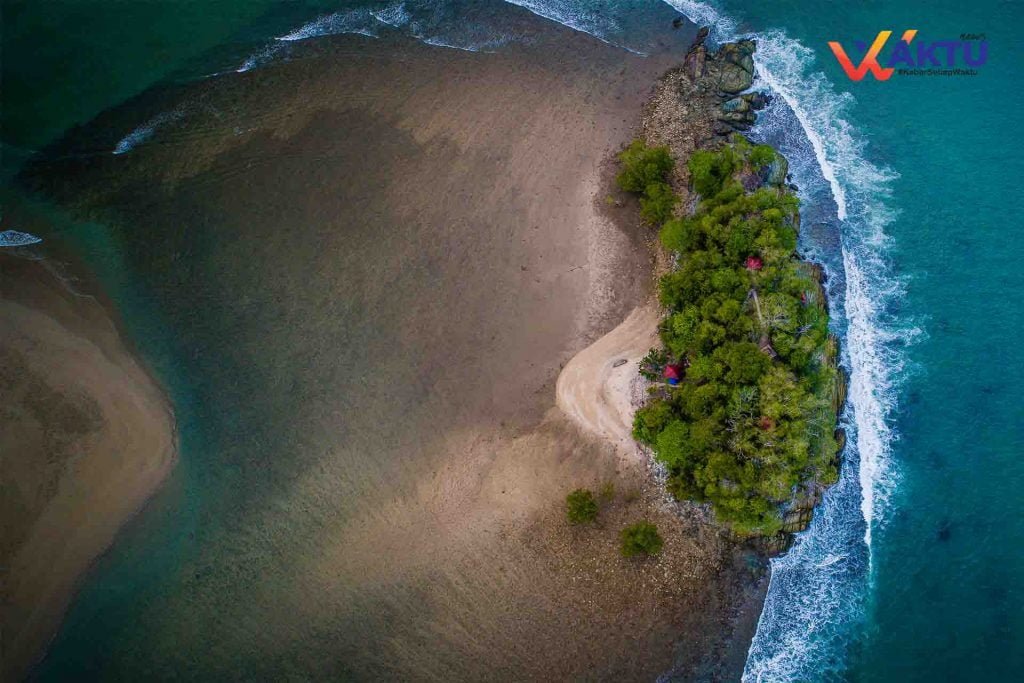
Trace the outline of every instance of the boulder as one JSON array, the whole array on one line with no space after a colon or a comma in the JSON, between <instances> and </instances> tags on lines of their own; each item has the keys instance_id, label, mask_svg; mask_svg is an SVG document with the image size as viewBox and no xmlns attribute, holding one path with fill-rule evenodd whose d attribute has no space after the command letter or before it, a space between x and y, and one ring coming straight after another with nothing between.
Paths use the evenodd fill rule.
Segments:
<instances>
[{"instance_id":1,"label":"boulder","mask_svg":"<svg viewBox=\"0 0 1024 683\"><path fill-rule=\"evenodd\" d=\"M703 45L710 32L709 27L705 26L699 29L689 49L691 51L697 47Z\"/></svg>"},{"instance_id":2,"label":"boulder","mask_svg":"<svg viewBox=\"0 0 1024 683\"><path fill-rule=\"evenodd\" d=\"M722 104L721 108L725 112L746 112L751 109L751 105L745 97L737 97L729 100Z\"/></svg>"},{"instance_id":3,"label":"boulder","mask_svg":"<svg viewBox=\"0 0 1024 683\"><path fill-rule=\"evenodd\" d=\"M753 56L756 45L753 41L743 40L736 43L727 43L720 48L717 56L719 63L719 76L718 87L721 92L734 94L741 92L752 86L754 69Z\"/></svg>"},{"instance_id":4,"label":"boulder","mask_svg":"<svg viewBox=\"0 0 1024 683\"><path fill-rule=\"evenodd\" d=\"M771 97L763 93L756 92L742 95L741 98L747 102L751 108L757 111L764 109L771 102Z\"/></svg>"},{"instance_id":5,"label":"boulder","mask_svg":"<svg viewBox=\"0 0 1024 683\"><path fill-rule=\"evenodd\" d=\"M788 163L784 157L776 152L775 157L771 162L761 169L760 174L765 184L780 187L785 186L788 172Z\"/></svg>"}]
</instances>

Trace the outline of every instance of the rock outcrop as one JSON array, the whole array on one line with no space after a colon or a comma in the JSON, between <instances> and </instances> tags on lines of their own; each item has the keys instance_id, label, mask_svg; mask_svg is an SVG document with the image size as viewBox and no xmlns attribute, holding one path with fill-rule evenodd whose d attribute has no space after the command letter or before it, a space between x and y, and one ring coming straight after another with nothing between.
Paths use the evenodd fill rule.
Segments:
<instances>
[{"instance_id":1,"label":"rock outcrop","mask_svg":"<svg viewBox=\"0 0 1024 683\"><path fill-rule=\"evenodd\" d=\"M723 45L715 52L705 45L709 30L701 27L681 66L666 73L645 110L643 119L644 137L649 143L667 145L676 159L685 159L696 149L716 146L731 134L749 129L756 120L756 112L766 108L771 97L761 92L744 92L753 86L755 72L753 58L757 43L749 39ZM758 181L765 184L782 185L787 172L782 156L766 170ZM682 190L688 179L680 176L676 191Z\"/></svg>"}]
</instances>

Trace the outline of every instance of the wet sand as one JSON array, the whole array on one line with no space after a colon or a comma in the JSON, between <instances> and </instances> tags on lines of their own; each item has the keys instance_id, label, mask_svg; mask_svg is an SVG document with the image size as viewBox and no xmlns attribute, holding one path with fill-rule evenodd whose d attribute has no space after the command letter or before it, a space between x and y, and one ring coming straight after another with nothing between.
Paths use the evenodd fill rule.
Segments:
<instances>
[{"instance_id":1,"label":"wet sand","mask_svg":"<svg viewBox=\"0 0 1024 683\"><path fill-rule=\"evenodd\" d=\"M0 451L3 455L3 477L0 514L2 520L3 584L4 680L18 680L53 634L85 570L113 541L117 531L145 502L167 474L175 459L173 417L161 391L129 352L103 307L93 298L75 290L41 262L0 254L0 382L4 396L0 409Z\"/></svg>"},{"instance_id":2,"label":"wet sand","mask_svg":"<svg viewBox=\"0 0 1024 683\"><path fill-rule=\"evenodd\" d=\"M24 182L111 226L128 265L168 321L181 371L192 378L196 419L208 438L188 459L186 488L198 503L195 547L145 595L132 629L98 645L71 627L58 649L45 670L71 676L83 662L106 675L132 677L142 671L183 672L198 678L314 678L434 680L650 679L673 667L683 677L736 677L722 665L751 574L742 554L697 514L682 516L650 479L642 458L624 459L619 445L580 430L557 406L555 386L563 365L622 321L650 295L651 261L633 204L615 205L609 158L636 133L641 104L674 55L642 59L568 30L550 26L544 40L485 54L352 36L315 41L298 59L137 101L135 111L188 101L192 114L127 155L52 158L30 170ZM656 521L667 541L660 559L630 562L617 555L618 530L641 517ZM563 518L566 492L607 482L616 487L596 526L572 529ZM67 145L95 146L133 117L125 110L108 112ZM118 549L128 559L145 555L145 539Z\"/></svg>"}]
</instances>

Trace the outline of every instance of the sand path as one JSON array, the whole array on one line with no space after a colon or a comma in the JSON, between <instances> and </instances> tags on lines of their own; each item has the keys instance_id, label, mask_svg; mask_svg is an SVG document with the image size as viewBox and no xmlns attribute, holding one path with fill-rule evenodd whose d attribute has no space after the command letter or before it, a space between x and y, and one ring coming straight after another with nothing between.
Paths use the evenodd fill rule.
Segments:
<instances>
[{"instance_id":1,"label":"sand path","mask_svg":"<svg viewBox=\"0 0 1024 683\"><path fill-rule=\"evenodd\" d=\"M657 305L652 302L635 308L622 323L572 358L559 375L556 387L557 405L584 430L614 443L621 453L630 455L636 452L631 432L635 400L641 397L643 389L638 372L640 361L657 342L657 329L660 315Z\"/></svg>"}]
</instances>

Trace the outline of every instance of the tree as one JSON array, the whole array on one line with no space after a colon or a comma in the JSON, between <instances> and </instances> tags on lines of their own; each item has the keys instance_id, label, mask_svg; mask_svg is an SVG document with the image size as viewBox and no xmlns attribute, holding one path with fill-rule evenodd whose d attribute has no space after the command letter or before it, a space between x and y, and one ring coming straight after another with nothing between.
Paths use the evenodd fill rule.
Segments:
<instances>
[{"instance_id":1,"label":"tree","mask_svg":"<svg viewBox=\"0 0 1024 683\"><path fill-rule=\"evenodd\" d=\"M636 193L645 193L652 183L664 183L668 175L674 167L674 162L667 147L647 147L640 139L634 141L618 156L623 168L617 176L617 183L623 190Z\"/></svg>"},{"instance_id":2,"label":"tree","mask_svg":"<svg viewBox=\"0 0 1024 683\"><path fill-rule=\"evenodd\" d=\"M622 555L626 557L633 557L637 555L657 555L662 549L664 542L655 525L646 521L642 521L624 528L620 533Z\"/></svg>"},{"instance_id":3,"label":"tree","mask_svg":"<svg viewBox=\"0 0 1024 683\"><path fill-rule=\"evenodd\" d=\"M714 195L722 188L724 181L732 175L736 169L734 153L728 147L718 152L703 150L696 151L691 155L688 165L694 187L701 196L706 198Z\"/></svg>"},{"instance_id":4,"label":"tree","mask_svg":"<svg viewBox=\"0 0 1024 683\"><path fill-rule=\"evenodd\" d=\"M647 405L637 410L634 417L633 434L637 440L652 446L655 439L673 417L671 405L665 401L656 399Z\"/></svg>"},{"instance_id":5,"label":"tree","mask_svg":"<svg viewBox=\"0 0 1024 683\"><path fill-rule=\"evenodd\" d=\"M691 219L683 218L677 218L665 222L660 233L660 239L665 248L671 251L683 252L694 251L702 245L703 235L699 222Z\"/></svg>"},{"instance_id":6,"label":"tree","mask_svg":"<svg viewBox=\"0 0 1024 683\"><path fill-rule=\"evenodd\" d=\"M567 516L570 523L578 524L591 522L595 520L598 512L598 505L591 491L590 490L581 488L573 491L566 497Z\"/></svg>"},{"instance_id":7,"label":"tree","mask_svg":"<svg viewBox=\"0 0 1024 683\"><path fill-rule=\"evenodd\" d=\"M757 345L750 342L727 342L713 352L712 357L726 367L724 378L729 384L754 384L766 372L770 365L770 361L766 355L760 351Z\"/></svg>"},{"instance_id":8,"label":"tree","mask_svg":"<svg viewBox=\"0 0 1024 683\"><path fill-rule=\"evenodd\" d=\"M641 218L653 225L660 225L670 218L673 210L679 199L666 182L652 182L647 186L640 200Z\"/></svg>"},{"instance_id":9,"label":"tree","mask_svg":"<svg viewBox=\"0 0 1024 683\"><path fill-rule=\"evenodd\" d=\"M781 508L800 482L825 483L835 481L837 369L829 346L828 315L817 299L819 285L795 255L799 200L783 186L762 187L749 193L736 176L784 161L771 147L753 145L738 137L721 150L694 152L688 163L693 188L702 196L693 215L665 220L659 236L665 248L678 254L677 264L659 283L660 301L668 311L658 331L670 355L690 361L685 381L673 387L659 386L648 406L636 412L634 437L650 446L668 471L666 486L676 498L710 502L718 519L740 534L771 534L782 528ZM656 175L658 165L643 145L634 145L622 157L640 183ZM640 184L648 210L656 204L661 190L650 193ZM746 270L745 260L756 254L763 264L756 272ZM771 358L758 346L766 337L776 354ZM648 371L654 381L661 376Z\"/></svg>"}]
</instances>

